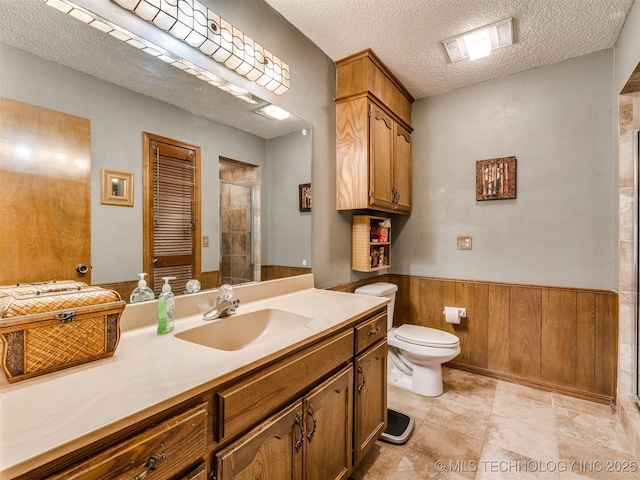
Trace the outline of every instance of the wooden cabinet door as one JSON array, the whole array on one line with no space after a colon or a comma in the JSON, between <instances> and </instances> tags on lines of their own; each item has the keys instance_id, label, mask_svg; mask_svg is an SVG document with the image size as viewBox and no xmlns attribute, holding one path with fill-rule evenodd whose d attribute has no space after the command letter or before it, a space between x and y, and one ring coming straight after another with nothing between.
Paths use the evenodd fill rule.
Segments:
<instances>
[{"instance_id":1,"label":"wooden cabinet door","mask_svg":"<svg viewBox=\"0 0 640 480\"><path fill-rule=\"evenodd\" d=\"M305 480L339 480L346 479L351 472L352 460L352 432L353 366L349 366L312 391L304 400L305 428L304 476Z\"/></svg>"},{"instance_id":2,"label":"wooden cabinet door","mask_svg":"<svg viewBox=\"0 0 640 480\"><path fill-rule=\"evenodd\" d=\"M391 117L373 103L370 103L370 157L369 162L370 174L370 206L391 210L393 206L392 177L393 147L393 127L394 123Z\"/></svg>"},{"instance_id":3,"label":"wooden cabinet door","mask_svg":"<svg viewBox=\"0 0 640 480\"><path fill-rule=\"evenodd\" d=\"M394 122L393 163L393 189L395 190L394 207L395 211L410 212L411 208L411 137L410 132L398 124Z\"/></svg>"},{"instance_id":4,"label":"wooden cabinet door","mask_svg":"<svg viewBox=\"0 0 640 480\"><path fill-rule=\"evenodd\" d=\"M305 437L303 421L302 402L296 402L250 432L217 454L215 459L217 476L217 480L254 480L258 477L262 480L302 480L302 459Z\"/></svg>"},{"instance_id":5,"label":"wooden cabinet door","mask_svg":"<svg viewBox=\"0 0 640 480\"><path fill-rule=\"evenodd\" d=\"M356 387L355 398L354 446L355 465L359 464L386 427L387 416L386 379L387 344L384 340L356 358L355 367L355 383Z\"/></svg>"},{"instance_id":6,"label":"wooden cabinet door","mask_svg":"<svg viewBox=\"0 0 640 480\"><path fill-rule=\"evenodd\" d=\"M179 480L207 480L206 464L201 464L195 469L190 472L186 475L179 478Z\"/></svg>"}]
</instances>

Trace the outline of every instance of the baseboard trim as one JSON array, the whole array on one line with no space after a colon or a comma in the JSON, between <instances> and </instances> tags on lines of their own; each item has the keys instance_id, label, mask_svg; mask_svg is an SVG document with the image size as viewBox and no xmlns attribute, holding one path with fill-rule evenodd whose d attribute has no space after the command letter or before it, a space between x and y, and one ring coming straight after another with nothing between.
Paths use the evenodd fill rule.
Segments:
<instances>
[{"instance_id":1,"label":"baseboard trim","mask_svg":"<svg viewBox=\"0 0 640 480\"><path fill-rule=\"evenodd\" d=\"M541 390L557 393L581 399L611 406L613 413L616 408L616 398L599 394L581 391L568 387L564 387L543 382L503 373L484 368L464 364L457 362L447 362L444 366L504 381L534 388Z\"/></svg>"}]
</instances>

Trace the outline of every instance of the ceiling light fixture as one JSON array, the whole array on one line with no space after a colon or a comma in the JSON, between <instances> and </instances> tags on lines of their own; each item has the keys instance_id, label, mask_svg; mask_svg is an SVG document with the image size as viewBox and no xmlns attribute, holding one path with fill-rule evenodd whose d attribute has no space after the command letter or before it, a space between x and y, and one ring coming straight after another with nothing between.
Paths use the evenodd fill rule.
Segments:
<instances>
[{"instance_id":1,"label":"ceiling light fixture","mask_svg":"<svg viewBox=\"0 0 640 480\"><path fill-rule=\"evenodd\" d=\"M290 88L290 74L288 65L222 18L196 0L111 0L116 4L168 33L230 69L272 92L278 96L284 93Z\"/></svg>"},{"instance_id":2,"label":"ceiling light fixture","mask_svg":"<svg viewBox=\"0 0 640 480\"><path fill-rule=\"evenodd\" d=\"M284 120L289 118L290 114L285 110L272 104L268 104L255 110L255 112L268 118L275 120Z\"/></svg>"},{"instance_id":3,"label":"ceiling light fixture","mask_svg":"<svg viewBox=\"0 0 640 480\"><path fill-rule=\"evenodd\" d=\"M187 60L155 44L88 10L68 0L44 0L46 4L122 41L141 50L146 53L158 59L203 81L248 103L257 104L250 92ZM163 0L163 5L167 0Z\"/></svg>"},{"instance_id":4,"label":"ceiling light fixture","mask_svg":"<svg viewBox=\"0 0 640 480\"><path fill-rule=\"evenodd\" d=\"M447 53L451 62L456 62L467 58L474 60L485 57L491 54L492 50L513 44L513 18L509 18L447 39L441 42Z\"/></svg>"}]
</instances>

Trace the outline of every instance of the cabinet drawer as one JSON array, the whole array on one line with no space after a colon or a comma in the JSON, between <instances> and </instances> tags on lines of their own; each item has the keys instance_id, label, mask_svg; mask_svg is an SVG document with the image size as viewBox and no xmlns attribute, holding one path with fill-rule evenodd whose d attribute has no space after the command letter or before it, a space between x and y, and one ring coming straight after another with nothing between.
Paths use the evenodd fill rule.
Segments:
<instances>
[{"instance_id":1,"label":"cabinet drawer","mask_svg":"<svg viewBox=\"0 0 640 480\"><path fill-rule=\"evenodd\" d=\"M114 480L138 478L137 475L148 480L168 479L205 457L207 445L206 425L207 409L205 403L191 409L114 446L95 456L49 478L54 479L94 480L100 478Z\"/></svg>"},{"instance_id":2,"label":"cabinet drawer","mask_svg":"<svg viewBox=\"0 0 640 480\"><path fill-rule=\"evenodd\" d=\"M352 358L354 337L353 331L349 330L257 373L229 388L217 393L219 418L218 427L218 440L231 436L255 424L282 406L300 395L327 374Z\"/></svg>"},{"instance_id":3,"label":"cabinet drawer","mask_svg":"<svg viewBox=\"0 0 640 480\"><path fill-rule=\"evenodd\" d=\"M385 311L368 320L361 323L355 327L356 337L356 343L355 348L356 354L359 353L378 341L386 337L387 329L387 314L385 309Z\"/></svg>"}]
</instances>

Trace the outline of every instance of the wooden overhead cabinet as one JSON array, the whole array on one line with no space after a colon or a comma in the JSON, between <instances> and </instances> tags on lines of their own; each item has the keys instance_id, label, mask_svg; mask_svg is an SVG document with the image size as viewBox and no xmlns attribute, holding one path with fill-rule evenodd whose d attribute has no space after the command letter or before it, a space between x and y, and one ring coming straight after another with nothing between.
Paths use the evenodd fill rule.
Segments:
<instances>
[{"instance_id":1,"label":"wooden overhead cabinet","mask_svg":"<svg viewBox=\"0 0 640 480\"><path fill-rule=\"evenodd\" d=\"M409 214L411 210L411 105L413 99L402 85L386 68L370 49L337 62L338 83L336 104L337 186L337 210L370 209L395 213Z\"/></svg>"}]
</instances>

